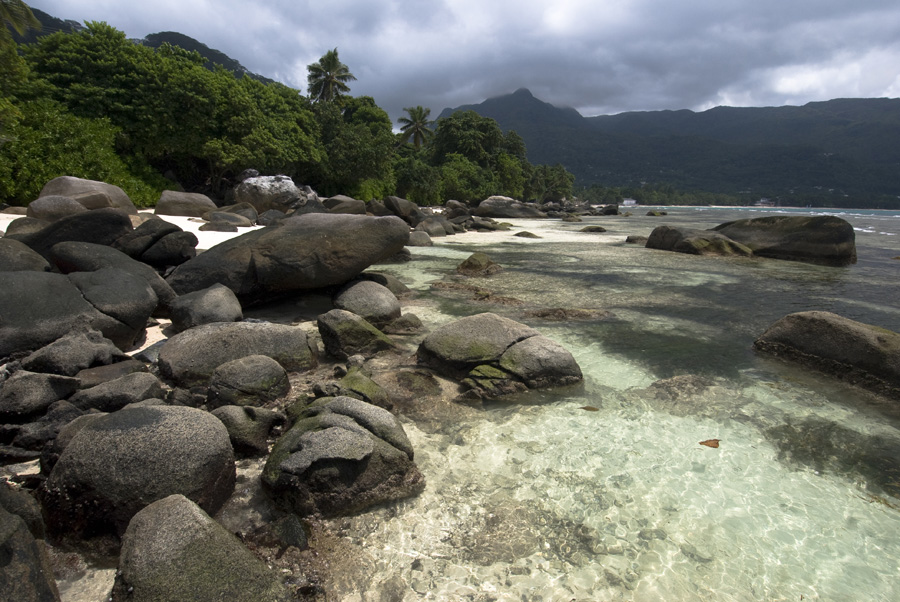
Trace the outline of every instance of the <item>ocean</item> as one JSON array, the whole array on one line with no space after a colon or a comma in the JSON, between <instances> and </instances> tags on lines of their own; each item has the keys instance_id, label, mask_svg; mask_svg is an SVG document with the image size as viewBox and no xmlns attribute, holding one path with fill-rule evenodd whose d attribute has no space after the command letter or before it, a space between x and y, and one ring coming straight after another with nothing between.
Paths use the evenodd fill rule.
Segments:
<instances>
[{"instance_id":1,"label":"ocean","mask_svg":"<svg viewBox=\"0 0 900 602\"><path fill-rule=\"evenodd\" d=\"M325 523L335 534L367 554L366 591L334 585L341 600L630 601L897 600L900 588L900 400L881 400L818 374L755 354L751 344L769 325L792 311L823 310L900 332L897 277L900 270L900 212L883 211L662 207L669 215L649 218L639 206L630 217L590 217L577 224L551 220L510 220L511 232L459 235L435 240L435 246L413 248L411 263L377 267L398 277L416 292L407 308L432 328L462 316L491 311L531 325L572 352L585 372L584 384L504 399L441 425L403 419L428 485L422 495L354 517ZM687 256L623 243L627 235L646 235L660 224L707 228L730 220L784 213L839 215L855 228L859 263L841 269L780 260ZM485 299L430 288L476 250L505 267L501 274L471 282L493 293ZM585 319L557 322L532 317L531 310L553 308L597 310ZM586 225L602 225L608 232L597 234L578 232ZM524 229L541 238L513 237Z\"/></svg>"}]
</instances>

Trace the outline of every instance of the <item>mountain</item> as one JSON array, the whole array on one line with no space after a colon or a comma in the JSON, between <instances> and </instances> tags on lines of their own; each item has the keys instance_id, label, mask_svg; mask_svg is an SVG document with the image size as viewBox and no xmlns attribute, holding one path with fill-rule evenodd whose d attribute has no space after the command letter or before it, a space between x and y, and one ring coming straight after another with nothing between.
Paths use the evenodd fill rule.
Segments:
<instances>
[{"instance_id":1,"label":"mountain","mask_svg":"<svg viewBox=\"0 0 900 602\"><path fill-rule=\"evenodd\" d=\"M841 99L809 103L803 106L748 108L720 107L697 113L689 110L634 112L585 118L572 108L559 108L535 98L529 91L521 89L511 94L489 99L480 104L443 110L441 117L458 110L471 110L496 120L503 130L515 130L524 138L531 163L561 163L576 176L578 185L635 186L646 182L673 185L685 189L734 194L749 191L756 196L797 196L822 195L861 200L887 196L897 200L900 188L900 99Z\"/></svg>"},{"instance_id":2,"label":"mountain","mask_svg":"<svg viewBox=\"0 0 900 602\"><path fill-rule=\"evenodd\" d=\"M265 83L275 83L272 79L250 72L237 61L218 50L210 48L192 37L176 32L161 32L148 35L143 39L134 42L153 48L159 48L164 42L190 51L196 51L207 61L205 67L212 70L217 63L238 77L245 75ZM12 32L14 40L18 43L32 43L41 37L60 31L67 33L75 33L84 29L84 25L72 20L61 20L37 9L31 10L41 24L41 28L37 30L29 30L23 35Z\"/></svg>"},{"instance_id":3,"label":"mountain","mask_svg":"<svg viewBox=\"0 0 900 602\"><path fill-rule=\"evenodd\" d=\"M211 70L218 64L238 77L245 75L264 83L274 83L274 80L265 77L251 72L237 61L218 50L210 48L192 37L176 32L161 32L148 35L143 39L138 43L157 49L165 43L182 48L189 51L196 51L207 61L205 67Z\"/></svg>"}]
</instances>

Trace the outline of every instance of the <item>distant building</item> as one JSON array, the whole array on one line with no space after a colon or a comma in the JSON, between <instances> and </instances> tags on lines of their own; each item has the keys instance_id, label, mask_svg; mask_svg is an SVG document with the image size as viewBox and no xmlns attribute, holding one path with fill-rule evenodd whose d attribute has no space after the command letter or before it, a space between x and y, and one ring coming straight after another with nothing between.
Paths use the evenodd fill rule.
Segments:
<instances>
[{"instance_id":1,"label":"distant building","mask_svg":"<svg viewBox=\"0 0 900 602\"><path fill-rule=\"evenodd\" d=\"M755 202L753 206L760 207L775 207L775 202L768 198L762 198Z\"/></svg>"},{"instance_id":2,"label":"distant building","mask_svg":"<svg viewBox=\"0 0 900 602\"><path fill-rule=\"evenodd\" d=\"M634 206L638 204L638 202L634 199L629 199L624 199L621 204L621 205L626 206Z\"/></svg>"}]
</instances>

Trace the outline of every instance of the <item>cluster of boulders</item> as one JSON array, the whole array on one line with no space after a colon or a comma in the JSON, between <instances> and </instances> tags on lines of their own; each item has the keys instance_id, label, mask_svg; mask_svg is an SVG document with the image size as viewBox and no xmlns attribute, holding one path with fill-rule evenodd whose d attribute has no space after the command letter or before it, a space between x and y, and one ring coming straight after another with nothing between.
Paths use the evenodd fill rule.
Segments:
<instances>
[{"instance_id":1,"label":"cluster of boulders","mask_svg":"<svg viewBox=\"0 0 900 602\"><path fill-rule=\"evenodd\" d=\"M210 518L233 496L237 457L268 457L261 480L273 506L286 517L343 515L419 493L426 485L389 395L373 379L366 362L372 357L407 358L409 334L424 336L424 326L414 315L402 313L399 298L405 287L390 276L363 271L374 263L397 256L417 231L429 236L500 225L460 205L441 216L430 215L410 202L395 197L363 204L348 198L320 199L284 178L247 178L234 191L234 206L213 208L206 196L164 192L156 212L224 222L218 214L241 215L251 224L269 223L198 254L196 237L159 218L141 216L121 190L99 182L62 178L53 181L0 241L0 463L39 461L40 473L18 479L15 487L0 482L0 553L14 561L0 567L3 584L15 581L14 600L57 599L42 538L101 555L119 555L114 600L208 599L289 600L292 592L244 544ZM419 370L458 384L462 402L581 381L581 372L571 353L531 328L490 313L452 323L425 337L418 350ZM314 325L288 325L242 319L248 304L308 292L331 294L333 309L319 315ZM169 318L165 339L146 348L147 327ZM264 536L285 546L302 544L274 527Z\"/></svg>"},{"instance_id":2,"label":"cluster of boulders","mask_svg":"<svg viewBox=\"0 0 900 602\"><path fill-rule=\"evenodd\" d=\"M853 264L857 261L854 230L846 220L833 216L793 216L783 215L739 220L722 224L712 229L707 230L673 227L666 225L659 226L652 231L646 243L647 248L666 250L697 255L754 256L804 262L837 267Z\"/></svg>"}]
</instances>

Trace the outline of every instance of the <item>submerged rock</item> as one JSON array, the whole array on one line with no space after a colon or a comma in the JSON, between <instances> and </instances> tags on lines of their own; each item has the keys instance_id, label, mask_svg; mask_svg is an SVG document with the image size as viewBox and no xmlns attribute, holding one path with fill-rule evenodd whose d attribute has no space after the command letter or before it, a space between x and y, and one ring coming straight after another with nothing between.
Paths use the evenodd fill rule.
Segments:
<instances>
[{"instance_id":1,"label":"submerged rock","mask_svg":"<svg viewBox=\"0 0 900 602\"><path fill-rule=\"evenodd\" d=\"M754 343L754 348L760 352L781 357L821 371L854 384L879 392L896 395L900 392L900 334L879 327L857 322L829 312L810 311L791 314L775 322Z\"/></svg>"}]
</instances>

